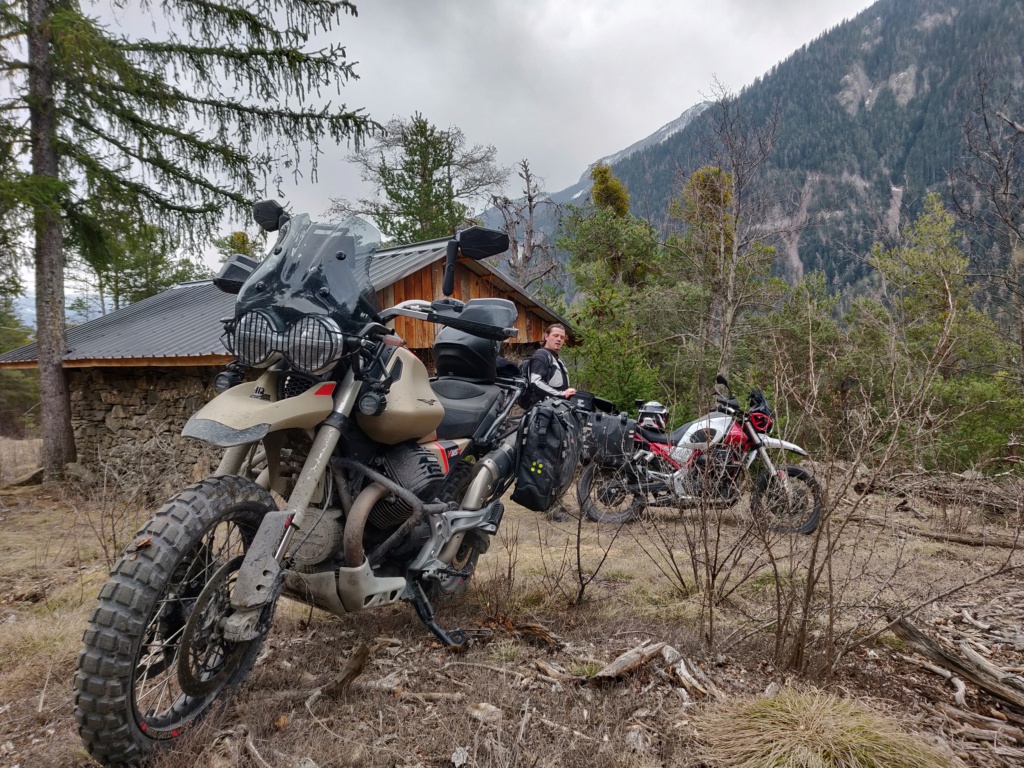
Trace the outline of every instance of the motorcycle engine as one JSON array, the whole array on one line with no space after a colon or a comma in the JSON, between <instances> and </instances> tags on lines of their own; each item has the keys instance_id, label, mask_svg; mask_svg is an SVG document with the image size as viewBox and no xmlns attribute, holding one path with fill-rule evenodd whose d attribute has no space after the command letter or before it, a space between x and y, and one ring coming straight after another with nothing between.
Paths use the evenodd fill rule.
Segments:
<instances>
[{"instance_id":1,"label":"motorcycle engine","mask_svg":"<svg viewBox=\"0 0 1024 768\"><path fill-rule=\"evenodd\" d=\"M737 492L733 477L740 467L737 458L729 448L716 448L709 452L698 456L692 465L674 473L672 478L673 488L676 494L682 497L688 496L712 500L733 498Z\"/></svg>"},{"instance_id":2,"label":"motorcycle engine","mask_svg":"<svg viewBox=\"0 0 1024 768\"><path fill-rule=\"evenodd\" d=\"M299 570L311 569L315 566L326 561L340 549L344 533L344 512L339 509L318 510L310 508L308 512L310 519L314 521L307 531L301 532L298 537L299 545L292 555L294 559L295 567Z\"/></svg>"},{"instance_id":3,"label":"motorcycle engine","mask_svg":"<svg viewBox=\"0 0 1024 768\"><path fill-rule=\"evenodd\" d=\"M420 500L429 501L435 498L446 477L435 456L425 448L415 443L407 442L393 447L384 455L384 474L414 494ZM373 527L386 530L398 526L410 516L412 511L408 504L396 497L391 497L377 503L371 512L368 521Z\"/></svg>"}]
</instances>

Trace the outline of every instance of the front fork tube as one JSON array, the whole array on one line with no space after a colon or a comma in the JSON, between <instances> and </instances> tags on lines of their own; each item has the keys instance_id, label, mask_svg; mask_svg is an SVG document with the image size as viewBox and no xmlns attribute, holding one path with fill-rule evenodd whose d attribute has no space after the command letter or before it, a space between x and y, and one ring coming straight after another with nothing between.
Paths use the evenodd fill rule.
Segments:
<instances>
[{"instance_id":1,"label":"front fork tube","mask_svg":"<svg viewBox=\"0 0 1024 768\"><path fill-rule=\"evenodd\" d=\"M349 368L335 396L335 403L331 419L319 427L302 469L288 499L286 510L290 523L287 527L275 555L276 562L281 563L295 530L302 529L310 502L329 466L330 459L339 441L341 434L338 417L347 418L354 408L361 385L355 380L354 372Z\"/></svg>"},{"instance_id":2,"label":"front fork tube","mask_svg":"<svg viewBox=\"0 0 1024 768\"><path fill-rule=\"evenodd\" d=\"M255 636L259 611L278 591L275 587L279 580L282 564L295 531L303 528L309 504L329 465L330 458L339 441L341 433L339 422L351 414L359 392L359 385L351 369L345 376L336 394L332 416L319 426L306 460L291 492L285 510L270 513L266 515L249 548L239 572L230 602L237 612L227 618L224 629L229 640L239 642ZM221 464L221 468L229 467L228 455L240 468L246 448L241 453L230 448Z\"/></svg>"}]
</instances>

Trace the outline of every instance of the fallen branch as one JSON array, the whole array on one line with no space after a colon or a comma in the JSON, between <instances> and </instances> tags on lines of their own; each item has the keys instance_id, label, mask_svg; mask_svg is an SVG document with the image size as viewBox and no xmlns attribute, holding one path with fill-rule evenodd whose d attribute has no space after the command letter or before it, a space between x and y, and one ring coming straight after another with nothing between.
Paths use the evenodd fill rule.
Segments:
<instances>
[{"instance_id":1,"label":"fallen branch","mask_svg":"<svg viewBox=\"0 0 1024 768\"><path fill-rule=\"evenodd\" d=\"M891 627L893 632L917 652L956 675L967 680L988 693L1024 712L1024 693L1003 683L984 668L979 667L970 661L959 658L953 652L942 646L919 630L905 618L900 618Z\"/></svg>"},{"instance_id":2,"label":"fallen branch","mask_svg":"<svg viewBox=\"0 0 1024 768\"><path fill-rule=\"evenodd\" d=\"M647 663L661 652L666 645L664 642L645 642L622 654L610 663L601 669L588 680L591 682L606 682L619 677Z\"/></svg>"}]
</instances>

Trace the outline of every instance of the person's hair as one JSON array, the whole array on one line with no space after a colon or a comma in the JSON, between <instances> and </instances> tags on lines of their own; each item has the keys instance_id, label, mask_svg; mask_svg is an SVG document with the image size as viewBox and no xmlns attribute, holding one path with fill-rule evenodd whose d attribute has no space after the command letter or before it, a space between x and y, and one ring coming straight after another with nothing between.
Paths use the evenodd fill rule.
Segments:
<instances>
[{"instance_id":1,"label":"person's hair","mask_svg":"<svg viewBox=\"0 0 1024 768\"><path fill-rule=\"evenodd\" d=\"M567 334L567 329L563 324L559 323L555 323L550 325L545 329L544 334L546 336L550 334L555 328L559 328Z\"/></svg>"}]
</instances>

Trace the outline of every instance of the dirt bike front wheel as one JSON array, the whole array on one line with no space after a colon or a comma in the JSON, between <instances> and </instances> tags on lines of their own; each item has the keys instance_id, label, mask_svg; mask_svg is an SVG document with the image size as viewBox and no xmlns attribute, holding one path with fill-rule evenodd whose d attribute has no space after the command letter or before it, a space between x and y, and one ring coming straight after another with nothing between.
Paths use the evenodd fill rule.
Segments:
<instances>
[{"instance_id":1,"label":"dirt bike front wheel","mask_svg":"<svg viewBox=\"0 0 1024 768\"><path fill-rule=\"evenodd\" d=\"M630 488L629 475L626 467L616 469L602 467L592 461L583 471L577 483L577 497L581 511L592 521L610 523L624 523L636 517L644 508L644 498L636 494Z\"/></svg>"},{"instance_id":2,"label":"dirt bike front wheel","mask_svg":"<svg viewBox=\"0 0 1024 768\"><path fill-rule=\"evenodd\" d=\"M80 736L92 757L105 765L136 764L173 741L197 722L245 678L255 661L264 636L240 644L225 640L219 626L228 609L235 576L265 514L278 508L268 491L238 476L208 478L173 497L145 524L113 570L87 627L75 677L75 706ZM273 604L264 610L262 626L265 634L273 611Z\"/></svg>"},{"instance_id":3,"label":"dirt bike front wheel","mask_svg":"<svg viewBox=\"0 0 1024 768\"><path fill-rule=\"evenodd\" d=\"M783 532L808 534L815 531L820 519L822 500L821 487L816 478L806 469L796 466L778 467L774 474L765 472L757 477L751 497L751 513L755 519L769 525L772 529Z\"/></svg>"}]
</instances>

